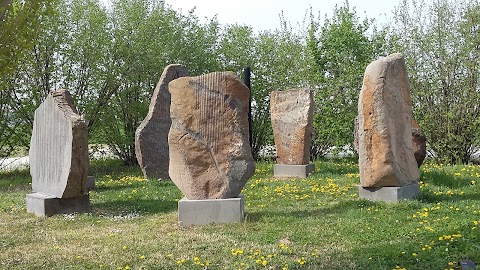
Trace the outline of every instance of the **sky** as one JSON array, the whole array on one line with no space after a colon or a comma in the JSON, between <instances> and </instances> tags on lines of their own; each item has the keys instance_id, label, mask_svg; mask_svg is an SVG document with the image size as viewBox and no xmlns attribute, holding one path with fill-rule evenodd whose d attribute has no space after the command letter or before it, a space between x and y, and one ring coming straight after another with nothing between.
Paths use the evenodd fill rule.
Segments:
<instances>
[{"instance_id":1,"label":"sky","mask_svg":"<svg viewBox=\"0 0 480 270\"><path fill-rule=\"evenodd\" d=\"M221 24L232 24L237 23L252 26L255 31L269 30L273 30L280 27L280 21L279 14L283 13L285 20L290 23L294 29L300 29L305 17L308 25L309 11L311 6L316 17L320 12L322 20L326 13L330 18L335 5L342 6L345 0L234 0L169 0L164 1L175 10L180 10L186 15L192 8L196 7L195 13L202 23L216 16ZM357 15L361 18L367 17L377 19L377 24L382 24L388 22L392 14L393 9L397 4L399 0L349 0L349 4L351 8L356 7Z\"/></svg>"}]
</instances>

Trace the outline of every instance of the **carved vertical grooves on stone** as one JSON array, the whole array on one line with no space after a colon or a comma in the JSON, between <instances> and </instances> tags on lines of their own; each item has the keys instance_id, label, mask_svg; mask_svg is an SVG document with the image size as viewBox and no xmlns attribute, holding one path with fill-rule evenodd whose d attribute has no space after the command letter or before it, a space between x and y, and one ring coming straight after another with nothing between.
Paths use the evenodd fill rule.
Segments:
<instances>
[{"instance_id":1,"label":"carved vertical grooves on stone","mask_svg":"<svg viewBox=\"0 0 480 270\"><path fill-rule=\"evenodd\" d=\"M233 73L225 72L217 72L195 77L188 77L176 79L169 84L169 90L172 96L172 104L171 108L172 124L169 135L170 154L170 177L189 199L228 198L238 196L246 181L254 172L254 164L248 142L248 122L247 110L249 90Z\"/></svg>"},{"instance_id":2,"label":"carved vertical grooves on stone","mask_svg":"<svg viewBox=\"0 0 480 270\"><path fill-rule=\"evenodd\" d=\"M196 128L202 138L205 145L209 150L215 165L215 167L219 174L223 174L217 160L217 156L219 153L219 142L221 139L221 134L226 126L226 120L223 114L225 104L223 104L224 100L226 84L224 85L220 84L226 80L222 80L222 73L215 72L208 75L198 76L198 82L194 88L195 92L196 108L199 112L199 117Z\"/></svg>"},{"instance_id":3,"label":"carved vertical grooves on stone","mask_svg":"<svg viewBox=\"0 0 480 270\"><path fill-rule=\"evenodd\" d=\"M78 115L70 94L65 90L59 90L50 94L42 104L36 109L29 154L30 162L30 170L32 177L32 190L39 193L51 195L59 198L68 198L80 196L86 194L86 181L89 163L88 154L88 137L87 126L82 117Z\"/></svg>"}]
</instances>

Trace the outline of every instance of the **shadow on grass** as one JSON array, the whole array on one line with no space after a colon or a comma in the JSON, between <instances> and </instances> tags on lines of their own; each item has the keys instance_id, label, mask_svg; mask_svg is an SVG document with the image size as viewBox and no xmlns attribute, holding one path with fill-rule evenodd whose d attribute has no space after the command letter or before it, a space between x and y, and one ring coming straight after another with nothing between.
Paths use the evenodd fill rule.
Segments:
<instances>
[{"instance_id":1,"label":"shadow on grass","mask_svg":"<svg viewBox=\"0 0 480 270\"><path fill-rule=\"evenodd\" d=\"M115 191L132 188L140 188L145 186L149 186L150 189L159 189L170 188L176 190L176 187L172 180L155 180L149 179L148 182L142 182L120 183L116 183L112 185L106 185L100 181L96 183L95 191L100 193L102 192Z\"/></svg>"},{"instance_id":2,"label":"shadow on grass","mask_svg":"<svg viewBox=\"0 0 480 270\"><path fill-rule=\"evenodd\" d=\"M177 210L177 202L172 200L152 199L143 199L139 198L141 199L129 200L126 199L110 200L107 202L96 203L92 203L91 207L93 212L102 215L122 216L126 214L151 214L168 213Z\"/></svg>"},{"instance_id":3,"label":"shadow on grass","mask_svg":"<svg viewBox=\"0 0 480 270\"><path fill-rule=\"evenodd\" d=\"M432 192L428 192L422 191L421 195L419 199L420 200L425 203L436 203L441 202L456 201L471 200L478 201L480 200L480 196L478 194L470 193L461 195L456 193L451 195L445 194L437 195Z\"/></svg>"},{"instance_id":4,"label":"shadow on grass","mask_svg":"<svg viewBox=\"0 0 480 270\"><path fill-rule=\"evenodd\" d=\"M277 210L268 210L253 212L247 212L248 216L248 221L253 222L257 222L261 221L264 217L279 217L302 218L331 215L337 215L356 209L372 207L381 203L364 200L350 200L348 201L342 201L334 205L330 206L320 206L316 209L304 210L295 210L297 209L286 210L285 208Z\"/></svg>"},{"instance_id":5,"label":"shadow on grass","mask_svg":"<svg viewBox=\"0 0 480 270\"><path fill-rule=\"evenodd\" d=\"M134 166L124 165L122 161L118 159L109 159L105 160L94 160L90 162L89 175L97 176L106 175L111 175L116 177L121 176L130 175L143 176L139 166Z\"/></svg>"},{"instance_id":6,"label":"shadow on grass","mask_svg":"<svg viewBox=\"0 0 480 270\"><path fill-rule=\"evenodd\" d=\"M421 177L422 180L427 183L438 186L442 186L450 188L457 188L464 187L470 185L470 183L471 179L464 177L457 177L451 174L444 171L430 171L428 172L422 172Z\"/></svg>"}]
</instances>

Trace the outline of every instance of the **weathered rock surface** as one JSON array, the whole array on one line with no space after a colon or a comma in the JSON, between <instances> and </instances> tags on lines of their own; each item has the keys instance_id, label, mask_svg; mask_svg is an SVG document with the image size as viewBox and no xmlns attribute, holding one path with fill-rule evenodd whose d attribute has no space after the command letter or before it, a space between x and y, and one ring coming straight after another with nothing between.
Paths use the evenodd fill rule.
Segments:
<instances>
[{"instance_id":1,"label":"weathered rock surface","mask_svg":"<svg viewBox=\"0 0 480 270\"><path fill-rule=\"evenodd\" d=\"M240 193L246 182L254 173L255 167L249 144L248 107L250 90L231 72L217 72L195 77L181 77L169 83L169 90L171 94L171 115L172 123L168 138L170 153L169 175L172 180L188 199L220 199L237 197Z\"/></svg>"},{"instance_id":2,"label":"weathered rock surface","mask_svg":"<svg viewBox=\"0 0 480 270\"><path fill-rule=\"evenodd\" d=\"M171 125L170 110L171 96L167 86L169 82L180 77L189 76L186 67L177 64L173 64L166 67L163 72L153 94L147 115L137 129L135 135L135 151L138 162L146 178L157 178L168 179L169 157L168 134Z\"/></svg>"},{"instance_id":3,"label":"weathered rock surface","mask_svg":"<svg viewBox=\"0 0 480 270\"><path fill-rule=\"evenodd\" d=\"M420 127L415 121L416 120L412 120L412 143L414 152L414 156L417 163L417 165L419 168L422 164L426 156L426 138L422 131ZM354 122L354 149L358 154L358 116L356 116Z\"/></svg>"},{"instance_id":4,"label":"weathered rock surface","mask_svg":"<svg viewBox=\"0 0 480 270\"><path fill-rule=\"evenodd\" d=\"M399 54L393 54L370 63L366 69L359 99L359 162L361 187L378 187L403 186L418 182L420 176L412 145L412 102L410 96L409 83L403 56Z\"/></svg>"},{"instance_id":5,"label":"weathered rock surface","mask_svg":"<svg viewBox=\"0 0 480 270\"><path fill-rule=\"evenodd\" d=\"M426 156L426 138L423 132L418 124L413 119L412 124L412 144L414 152L414 156L418 166L419 167L421 166Z\"/></svg>"},{"instance_id":6,"label":"weathered rock surface","mask_svg":"<svg viewBox=\"0 0 480 270\"><path fill-rule=\"evenodd\" d=\"M87 194L86 185L89 164L88 149L88 138L87 125L83 119L78 113L73 103L71 96L67 90L59 90L49 94L45 101L36 109L35 114L29 153L30 167L30 171L32 178L32 191L61 198L69 198L81 196Z\"/></svg>"},{"instance_id":7,"label":"weathered rock surface","mask_svg":"<svg viewBox=\"0 0 480 270\"><path fill-rule=\"evenodd\" d=\"M309 163L310 150L311 144L311 137L313 129L313 119L314 101L312 93L309 89L294 89L286 91L272 91L270 98L270 106L271 120L276 148L277 160L277 164L300 165L304 165Z\"/></svg>"}]
</instances>

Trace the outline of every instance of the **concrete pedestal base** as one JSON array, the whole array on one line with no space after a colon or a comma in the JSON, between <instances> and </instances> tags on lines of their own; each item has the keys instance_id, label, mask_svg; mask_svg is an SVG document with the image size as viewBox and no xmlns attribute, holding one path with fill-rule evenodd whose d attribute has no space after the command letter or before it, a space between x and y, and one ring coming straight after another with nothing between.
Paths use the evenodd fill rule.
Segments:
<instances>
[{"instance_id":1,"label":"concrete pedestal base","mask_svg":"<svg viewBox=\"0 0 480 270\"><path fill-rule=\"evenodd\" d=\"M27 212L33 213L37 216L51 216L57 214L68 214L76 212L86 212L90 211L90 203L88 194L83 196L70 198L57 198L53 196L39 193L32 193L26 195L26 204Z\"/></svg>"},{"instance_id":2,"label":"concrete pedestal base","mask_svg":"<svg viewBox=\"0 0 480 270\"><path fill-rule=\"evenodd\" d=\"M183 198L178 201L178 215L179 225L182 226L203 225L215 223L239 223L244 221L244 199L242 194L238 198L220 199L190 200L187 198Z\"/></svg>"},{"instance_id":3,"label":"concrete pedestal base","mask_svg":"<svg viewBox=\"0 0 480 270\"><path fill-rule=\"evenodd\" d=\"M361 198L373 201L397 202L404 199L414 199L420 195L420 191L419 184L411 184L406 186L400 187L385 187L377 188L379 187L369 188L359 186L359 198Z\"/></svg>"},{"instance_id":4,"label":"concrete pedestal base","mask_svg":"<svg viewBox=\"0 0 480 270\"><path fill-rule=\"evenodd\" d=\"M315 171L315 164L299 165L276 164L275 164L274 167L274 176L277 177L296 177L305 178L309 175Z\"/></svg>"}]
</instances>

